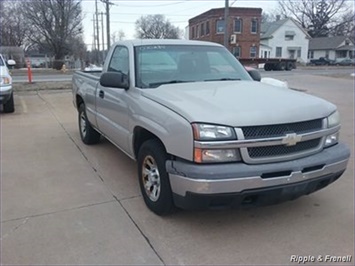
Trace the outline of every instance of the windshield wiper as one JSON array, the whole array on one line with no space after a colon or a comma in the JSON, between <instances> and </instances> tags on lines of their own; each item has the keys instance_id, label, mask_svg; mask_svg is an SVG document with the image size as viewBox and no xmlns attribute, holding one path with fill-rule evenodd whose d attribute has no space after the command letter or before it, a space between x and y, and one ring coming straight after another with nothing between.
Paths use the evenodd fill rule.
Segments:
<instances>
[{"instance_id":1,"label":"windshield wiper","mask_svg":"<svg viewBox=\"0 0 355 266\"><path fill-rule=\"evenodd\" d=\"M218 78L216 79L208 79L203 81L233 81L242 80L239 78Z\"/></svg>"},{"instance_id":2,"label":"windshield wiper","mask_svg":"<svg viewBox=\"0 0 355 266\"><path fill-rule=\"evenodd\" d=\"M160 86L161 85L168 84L183 83L187 82L191 82L191 81L175 80L171 80L169 81L157 82L153 83L149 83L149 87L151 88L155 88Z\"/></svg>"}]
</instances>

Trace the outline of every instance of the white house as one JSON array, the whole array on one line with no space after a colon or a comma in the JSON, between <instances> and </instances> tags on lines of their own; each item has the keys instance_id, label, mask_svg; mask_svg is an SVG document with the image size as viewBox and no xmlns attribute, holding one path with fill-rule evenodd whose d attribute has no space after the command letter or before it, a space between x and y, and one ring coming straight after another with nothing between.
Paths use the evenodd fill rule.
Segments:
<instances>
[{"instance_id":1,"label":"white house","mask_svg":"<svg viewBox=\"0 0 355 266\"><path fill-rule=\"evenodd\" d=\"M297 59L298 62L305 63L307 62L309 42L310 38L309 34L295 21L291 18L287 18L282 20L278 20L274 22L261 24L261 33L260 42L259 57L264 58L292 58Z\"/></svg>"},{"instance_id":2,"label":"white house","mask_svg":"<svg viewBox=\"0 0 355 266\"><path fill-rule=\"evenodd\" d=\"M354 52L355 50L353 41L349 38L344 36L336 36L334 37L324 37L314 38L310 40L309 47L309 59L317 59L321 57L325 57L329 59L334 60L341 58L354 58L355 53Z\"/></svg>"}]
</instances>

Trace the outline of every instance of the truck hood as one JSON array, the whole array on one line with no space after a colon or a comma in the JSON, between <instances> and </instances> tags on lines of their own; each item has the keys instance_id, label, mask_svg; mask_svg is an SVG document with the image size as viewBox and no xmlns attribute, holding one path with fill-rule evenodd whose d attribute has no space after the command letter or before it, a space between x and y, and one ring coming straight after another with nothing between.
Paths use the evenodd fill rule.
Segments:
<instances>
[{"instance_id":1,"label":"truck hood","mask_svg":"<svg viewBox=\"0 0 355 266\"><path fill-rule=\"evenodd\" d=\"M201 82L170 84L162 85L157 88L142 90L142 95L168 108L182 116L190 122L198 122L220 124L237 127L244 126L274 124L289 123L322 118L326 117L336 110L336 106L322 99L303 93L288 89L276 87L258 82L252 81L216 81L211 82Z\"/></svg>"}]
</instances>

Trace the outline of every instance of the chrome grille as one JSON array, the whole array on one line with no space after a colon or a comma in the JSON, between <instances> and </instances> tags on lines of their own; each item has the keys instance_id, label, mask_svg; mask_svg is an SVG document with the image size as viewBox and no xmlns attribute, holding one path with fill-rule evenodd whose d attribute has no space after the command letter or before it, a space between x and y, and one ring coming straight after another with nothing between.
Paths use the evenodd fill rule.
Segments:
<instances>
[{"instance_id":1,"label":"chrome grille","mask_svg":"<svg viewBox=\"0 0 355 266\"><path fill-rule=\"evenodd\" d=\"M273 125L259 126L255 126L243 127L242 129L245 139L266 138L280 136L282 136L288 133L294 133L298 134L310 132L315 131L322 129L322 119L318 119L314 120L284 124Z\"/></svg>"},{"instance_id":2,"label":"chrome grille","mask_svg":"<svg viewBox=\"0 0 355 266\"><path fill-rule=\"evenodd\" d=\"M301 153L307 151L316 149L320 144L321 139L319 137L318 139L308 140L309 141L300 142L293 146L278 145L274 146L256 147L248 148L248 153L250 158L258 158L273 157Z\"/></svg>"}]
</instances>

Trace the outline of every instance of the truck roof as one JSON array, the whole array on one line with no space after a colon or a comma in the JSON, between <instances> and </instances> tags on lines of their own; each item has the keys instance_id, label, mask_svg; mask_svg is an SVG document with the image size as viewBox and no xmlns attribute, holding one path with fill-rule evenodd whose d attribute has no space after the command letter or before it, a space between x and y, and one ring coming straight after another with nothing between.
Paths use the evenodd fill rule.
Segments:
<instances>
[{"instance_id":1,"label":"truck roof","mask_svg":"<svg viewBox=\"0 0 355 266\"><path fill-rule=\"evenodd\" d=\"M221 45L216 43L203 41L188 40L178 39L135 39L133 40L129 40L119 41L115 43L114 44L114 45L119 44L128 44L134 46L157 45L198 45L213 46L217 46L224 47Z\"/></svg>"}]
</instances>

